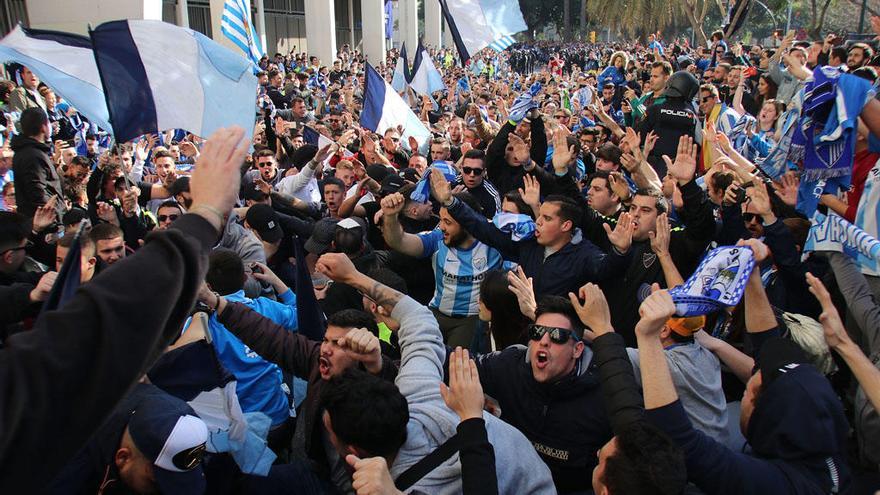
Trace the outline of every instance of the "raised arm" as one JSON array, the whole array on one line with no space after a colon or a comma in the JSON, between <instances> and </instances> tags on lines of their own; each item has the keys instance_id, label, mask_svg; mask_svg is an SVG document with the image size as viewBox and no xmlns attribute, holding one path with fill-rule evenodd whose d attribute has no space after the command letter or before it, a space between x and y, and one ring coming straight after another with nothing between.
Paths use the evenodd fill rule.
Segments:
<instances>
[{"instance_id":1,"label":"raised arm","mask_svg":"<svg viewBox=\"0 0 880 495\"><path fill-rule=\"evenodd\" d=\"M418 235L406 233L399 221L399 216L405 204L405 197L399 193L394 193L387 196L381 200L381 204L383 215L383 228L382 230L385 241L391 249L413 257L422 257L424 254L424 246Z\"/></svg>"},{"instance_id":2,"label":"raised arm","mask_svg":"<svg viewBox=\"0 0 880 495\"><path fill-rule=\"evenodd\" d=\"M206 269L206 255L215 244L221 230L223 215L229 211L237 198L239 176L238 167L245 157L244 130L217 130L207 142L191 182L192 207L167 230L151 234L138 252L106 270L82 287L59 309L45 312L38 319L33 329L10 337L0 352L0 390L5 400L0 417L0 491L11 493L36 481L53 479L58 470L85 442L160 353L179 332L193 306ZM61 436L46 426L63 422L68 430ZM36 464L24 453L42 451L40 462ZM143 305L143 293L150 293L156 305Z\"/></svg>"},{"instance_id":3,"label":"raised arm","mask_svg":"<svg viewBox=\"0 0 880 495\"><path fill-rule=\"evenodd\" d=\"M880 410L880 371L875 366L862 352L858 345L853 342L846 331L828 292L820 280L811 274L807 274L807 280L810 286L810 290L818 299L822 307L820 318L824 330L825 338L829 346L840 354L852 371L875 410ZM876 313L876 306L870 310Z\"/></svg>"},{"instance_id":4,"label":"raised arm","mask_svg":"<svg viewBox=\"0 0 880 495\"><path fill-rule=\"evenodd\" d=\"M410 403L441 400L438 386L443 376L443 365L446 355L446 350L438 324L430 310L409 297L372 279L368 276L357 271L351 261L344 253L329 253L320 257L316 265L317 270L337 282L341 282L353 287L374 301L401 324L398 332L401 354L400 368L395 383Z\"/></svg>"}]
</instances>

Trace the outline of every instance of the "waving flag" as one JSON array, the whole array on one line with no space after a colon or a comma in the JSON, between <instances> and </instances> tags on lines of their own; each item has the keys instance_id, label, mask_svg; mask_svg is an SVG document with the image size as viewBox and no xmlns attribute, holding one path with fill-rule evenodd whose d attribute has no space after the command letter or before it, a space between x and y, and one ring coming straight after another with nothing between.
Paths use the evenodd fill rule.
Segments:
<instances>
[{"instance_id":1,"label":"waving flag","mask_svg":"<svg viewBox=\"0 0 880 495\"><path fill-rule=\"evenodd\" d=\"M126 142L142 135L172 129L184 129L204 138L220 127L236 125L244 129L248 140L252 137L256 113L257 80L249 61L197 32L160 21L142 20L123 20L104 23L90 32L95 56L105 91L110 118L117 142Z\"/></svg>"},{"instance_id":2,"label":"waving flag","mask_svg":"<svg viewBox=\"0 0 880 495\"><path fill-rule=\"evenodd\" d=\"M390 128L403 127L402 139L407 140L410 136L414 137L420 146L431 137L431 133L413 112L408 105L378 73L370 64L366 64L366 71L364 87L363 109L360 121L361 125L365 128L381 134Z\"/></svg>"},{"instance_id":3,"label":"waving flag","mask_svg":"<svg viewBox=\"0 0 880 495\"><path fill-rule=\"evenodd\" d=\"M526 30L527 26L524 20L517 0L456 0L452 2L445 0L440 0L443 14L449 28L463 64L479 51L497 41L496 46L503 46L507 41L504 37Z\"/></svg>"},{"instance_id":4,"label":"waving flag","mask_svg":"<svg viewBox=\"0 0 880 495\"><path fill-rule=\"evenodd\" d=\"M394 70L392 82L391 84L393 89L399 93L406 91L406 86L412 79L412 77L408 62L406 51L405 42L401 44L400 55Z\"/></svg>"},{"instance_id":5,"label":"waving flag","mask_svg":"<svg viewBox=\"0 0 880 495\"><path fill-rule=\"evenodd\" d=\"M501 52L516 42L512 37L508 35L504 35L490 43L489 46L492 49L497 52Z\"/></svg>"},{"instance_id":6,"label":"waving flag","mask_svg":"<svg viewBox=\"0 0 880 495\"><path fill-rule=\"evenodd\" d=\"M434 92L446 89L443 81L442 76L433 63L429 54L422 44L420 39L417 53L414 60L412 71L412 76L410 80L410 85L416 93L429 96Z\"/></svg>"},{"instance_id":7,"label":"waving flag","mask_svg":"<svg viewBox=\"0 0 880 495\"><path fill-rule=\"evenodd\" d=\"M251 23L251 17L250 0L225 0L221 22L221 32L237 46L242 52L254 65L256 70L259 66L259 62L265 52L261 46Z\"/></svg>"},{"instance_id":8,"label":"waving flag","mask_svg":"<svg viewBox=\"0 0 880 495\"><path fill-rule=\"evenodd\" d=\"M19 25L0 41L0 60L16 62L27 67L73 106L76 110L103 129L107 130L111 129L107 105L103 88L93 53L91 41L86 37L74 34L25 28Z\"/></svg>"}]
</instances>

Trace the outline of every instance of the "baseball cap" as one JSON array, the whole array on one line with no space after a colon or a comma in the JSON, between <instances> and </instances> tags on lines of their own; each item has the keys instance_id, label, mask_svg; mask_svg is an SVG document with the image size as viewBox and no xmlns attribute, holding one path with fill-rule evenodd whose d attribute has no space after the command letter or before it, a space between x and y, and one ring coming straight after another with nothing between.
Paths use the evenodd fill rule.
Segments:
<instances>
[{"instance_id":1,"label":"baseball cap","mask_svg":"<svg viewBox=\"0 0 880 495\"><path fill-rule=\"evenodd\" d=\"M384 196L390 194L397 192L403 187L406 183L405 179L396 174L391 174L381 181L380 195Z\"/></svg>"},{"instance_id":2,"label":"baseball cap","mask_svg":"<svg viewBox=\"0 0 880 495\"><path fill-rule=\"evenodd\" d=\"M155 479L162 493L167 495L203 493L206 485L201 461L206 449L208 430L203 420L199 418L191 407L182 400L163 392L149 393L135 406L128 423L128 430L136 447L153 463Z\"/></svg>"},{"instance_id":3,"label":"baseball cap","mask_svg":"<svg viewBox=\"0 0 880 495\"><path fill-rule=\"evenodd\" d=\"M338 220L330 218L324 218L315 223L314 229L310 238L306 241L305 246L306 250L310 253L318 255L324 254L328 251L333 240Z\"/></svg>"},{"instance_id":4,"label":"baseball cap","mask_svg":"<svg viewBox=\"0 0 880 495\"><path fill-rule=\"evenodd\" d=\"M398 175L406 181L414 183L420 182L421 178L417 170L413 168L405 168L400 171Z\"/></svg>"},{"instance_id":5,"label":"baseball cap","mask_svg":"<svg viewBox=\"0 0 880 495\"><path fill-rule=\"evenodd\" d=\"M376 181L380 183L390 174L392 173L389 168L384 165L380 164L373 164L366 167L366 172L369 177Z\"/></svg>"},{"instance_id":6,"label":"baseball cap","mask_svg":"<svg viewBox=\"0 0 880 495\"><path fill-rule=\"evenodd\" d=\"M705 326L705 316L694 316L692 317L677 317L669 318L666 324L673 332L683 337L690 337Z\"/></svg>"},{"instance_id":7,"label":"baseball cap","mask_svg":"<svg viewBox=\"0 0 880 495\"><path fill-rule=\"evenodd\" d=\"M283 232L280 227L277 214L271 206L264 204L257 204L250 207L247 212L245 219L250 227L256 230L262 240L269 243L273 243L278 241L282 238Z\"/></svg>"}]
</instances>

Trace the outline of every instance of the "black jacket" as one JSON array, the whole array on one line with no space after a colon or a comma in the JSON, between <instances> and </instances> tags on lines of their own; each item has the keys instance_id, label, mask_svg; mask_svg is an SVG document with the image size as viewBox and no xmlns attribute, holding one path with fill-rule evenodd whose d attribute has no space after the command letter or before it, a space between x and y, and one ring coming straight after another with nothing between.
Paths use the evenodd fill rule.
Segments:
<instances>
[{"instance_id":1,"label":"black jacket","mask_svg":"<svg viewBox=\"0 0 880 495\"><path fill-rule=\"evenodd\" d=\"M509 134L516 128L513 123L507 122L501 128L491 142L487 150L485 162L489 179L503 197L506 192L523 187L523 177L526 173L522 166L509 166L505 159L505 153L509 138ZM531 140L530 157L540 167L546 159L548 145L542 118L537 118L531 121Z\"/></svg>"},{"instance_id":2,"label":"black jacket","mask_svg":"<svg viewBox=\"0 0 880 495\"><path fill-rule=\"evenodd\" d=\"M614 277L601 284L610 306L614 330L623 336L628 346L636 347L634 328L639 319L638 309L640 304L637 295L642 284L659 283L663 288L667 286L660 264L651 248L649 240L633 241L630 250L631 256L629 265L622 271L623 276ZM695 269L714 234L715 226L712 208L704 192L694 180L680 187L685 205L679 212L685 228L676 227L671 231L669 251L675 264L683 278L687 279Z\"/></svg>"},{"instance_id":3,"label":"black jacket","mask_svg":"<svg viewBox=\"0 0 880 495\"><path fill-rule=\"evenodd\" d=\"M652 105L648 109L644 119L639 127L639 131L642 143L649 132L654 131L658 138L648 160L662 179L666 174L666 165L661 156L665 155L674 158L677 153L679 138L684 135L694 137L698 120L690 102L685 102L678 98L668 98L664 103Z\"/></svg>"},{"instance_id":4,"label":"black jacket","mask_svg":"<svg viewBox=\"0 0 880 495\"><path fill-rule=\"evenodd\" d=\"M196 215L188 214L177 220L168 230L152 233L138 253L113 265L79 289L61 309L42 314L32 330L10 336L0 355L0 493L39 492L86 442L159 354L179 333L194 304L207 267L206 256L216 243L218 234L207 221ZM143 294L151 294L151 304L144 304ZM65 432L59 434L60 424Z\"/></svg>"},{"instance_id":5,"label":"black jacket","mask_svg":"<svg viewBox=\"0 0 880 495\"><path fill-rule=\"evenodd\" d=\"M590 360L592 351L585 349L579 365L572 374L554 383L539 383L534 380L528 359L528 347L516 345L495 353L479 356L476 361L484 392L498 401L502 412L501 418L522 432L535 446L536 450L551 470L555 485L560 493L590 490L590 473L597 463L596 453L613 435L606 411L598 374Z\"/></svg>"},{"instance_id":6,"label":"black jacket","mask_svg":"<svg viewBox=\"0 0 880 495\"><path fill-rule=\"evenodd\" d=\"M606 254L588 240L582 240L577 244L570 242L556 252L544 258L545 248L534 239L525 240L517 242L512 241L510 235L504 233L461 201L456 199L448 209L450 215L478 240L498 250L506 260L519 263L527 275L534 278L534 291L538 296L549 295L567 296L569 292L576 292L585 282L598 282L609 279L623 270L626 266L629 256L618 254L614 248Z\"/></svg>"},{"instance_id":7,"label":"black jacket","mask_svg":"<svg viewBox=\"0 0 880 495\"><path fill-rule=\"evenodd\" d=\"M46 204L52 196L58 196L56 207L59 221L66 211L60 177L49 156L50 149L48 144L40 142L32 138L19 135L12 138L11 143L11 148L14 152L13 161L13 170L15 178L15 188L17 207L17 211L30 219L34 216L36 209Z\"/></svg>"}]
</instances>

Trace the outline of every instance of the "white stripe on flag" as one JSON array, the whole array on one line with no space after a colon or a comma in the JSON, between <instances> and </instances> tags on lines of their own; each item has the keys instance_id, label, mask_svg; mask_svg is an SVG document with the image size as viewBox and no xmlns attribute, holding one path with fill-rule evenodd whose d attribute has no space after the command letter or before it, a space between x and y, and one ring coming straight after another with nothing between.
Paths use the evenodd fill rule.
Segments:
<instances>
[{"instance_id":1,"label":"white stripe on flag","mask_svg":"<svg viewBox=\"0 0 880 495\"><path fill-rule=\"evenodd\" d=\"M224 4L224 8L221 20L221 30L224 35L231 40L254 65L258 65L260 58L264 55L264 51L260 45L250 20L250 4L249 0L226 0Z\"/></svg>"}]
</instances>

